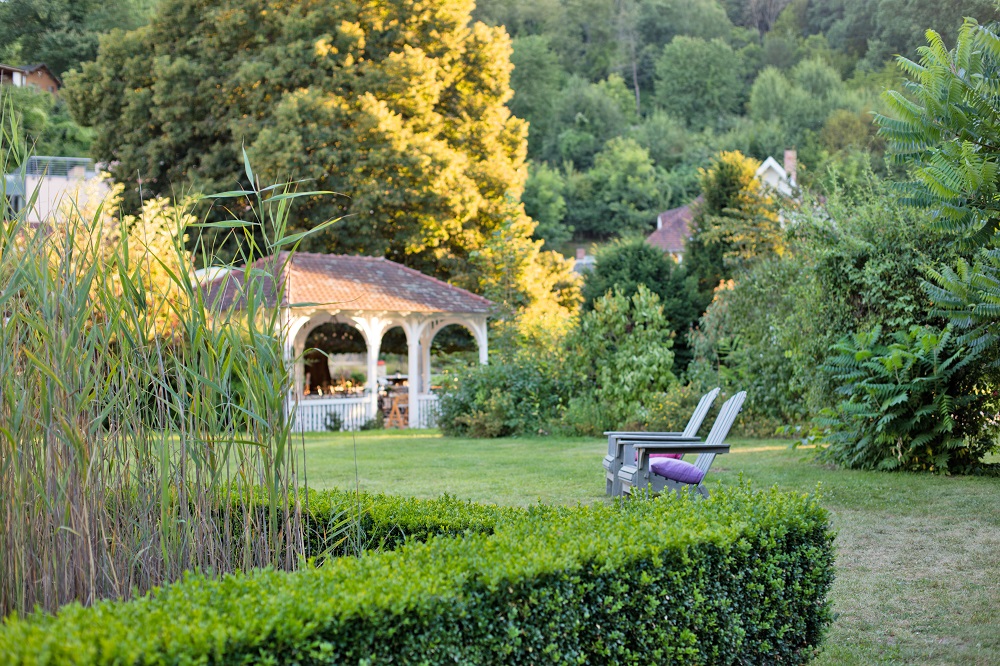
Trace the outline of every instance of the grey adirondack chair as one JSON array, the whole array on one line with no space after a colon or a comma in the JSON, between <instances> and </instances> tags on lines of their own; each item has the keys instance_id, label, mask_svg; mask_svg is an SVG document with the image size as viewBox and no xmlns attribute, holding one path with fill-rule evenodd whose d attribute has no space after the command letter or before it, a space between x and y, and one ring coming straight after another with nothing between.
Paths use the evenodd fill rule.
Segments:
<instances>
[{"instance_id":1,"label":"grey adirondack chair","mask_svg":"<svg viewBox=\"0 0 1000 666\"><path fill-rule=\"evenodd\" d=\"M608 438L608 452L603 461L603 465L606 471L606 494L613 496L621 495L621 490L618 475L624 463L624 447L622 443L623 438L639 434L666 440L695 437L716 398L720 392L720 388L716 388L701 397L683 432L646 432L640 433L633 431L609 431L604 433Z\"/></svg>"},{"instance_id":2,"label":"grey adirondack chair","mask_svg":"<svg viewBox=\"0 0 1000 666\"><path fill-rule=\"evenodd\" d=\"M672 441L657 441L651 438L636 436L622 438L625 463L619 472L622 495L629 495L636 491L648 489L654 492L661 492L667 489L679 491L686 489L695 490L705 497L709 494L702 482L717 454L729 452L729 445L724 442L741 409L747 392L741 391L730 398L724 403L709 434L704 441L694 438L678 438ZM673 459L650 459L650 453L699 453L694 463Z\"/></svg>"}]
</instances>

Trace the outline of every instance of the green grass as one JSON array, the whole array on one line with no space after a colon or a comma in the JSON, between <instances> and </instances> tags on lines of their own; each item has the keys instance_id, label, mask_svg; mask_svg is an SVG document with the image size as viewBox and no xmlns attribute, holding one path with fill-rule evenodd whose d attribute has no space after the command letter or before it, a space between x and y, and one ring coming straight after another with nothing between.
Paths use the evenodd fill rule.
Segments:
<instances>
[{"instance_id":1,"label":"green grass","mask_svg":"<svg viewBox=\"0 0 1000 666\"><path fill-rule=\"evenodd\" d=\"M760 487L775 484L789 490L812 491L821 483L824 504L830 509L838 536L837 578L832 594L836 619L816 664L1000 664L1000 478L954 478L912 474L844 471L810 462L807 451L789 449L787 442L755 440L735 443L731 453L718 458L710 473L711 483L734 484L741 473ZM479 502L526 505L538 502L567 504L605 501L601 460L607 448L604 440L580 438L474 440L445 438L429 431L378 431L359 434L306 435L308 484L313 487L354 488L356 471L360 489L421 497L434 497L446 493Z\"/></svg>"}]
</instances>

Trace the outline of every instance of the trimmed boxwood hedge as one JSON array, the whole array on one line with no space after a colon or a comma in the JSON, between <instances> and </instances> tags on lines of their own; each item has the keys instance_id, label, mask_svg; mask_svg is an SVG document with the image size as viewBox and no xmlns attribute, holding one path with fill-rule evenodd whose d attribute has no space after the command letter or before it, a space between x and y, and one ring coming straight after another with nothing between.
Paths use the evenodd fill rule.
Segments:
<instances>
[{"instance_id":1,"label":"trimmed boxwood hedge","mask_svg":"<svg viewBox=\"0 0 1000 666\"><path fill-rule=\"evenodd\" d=\"M354 554L359 542L366 549L393 550L407 540L425 541L431 536L457 536L467 533L492 534L498 522L512 520L524 514L524 509L471 503L448 496L426 500L396 496L335 490L317 491L302 491L300 496L307 500L304 515L307 542L306 551L309 556L333 555L338 556ZM345 533L345 522L351 522L349 535ZM358 528L360 522L360 534L353 534Z\"/></svg>"},{"instance_id":2,"label":"trimmed boxwood hedge","mask_svg":"<svg viewBox=\"0 0 1000 666\"><path fill-rule=\"evenodd\" d=\"M805 663L813 654L831 617L826 596L833 577L832 537L826 513L812 497L742 487L717 491L708 501L670 495L653 500L637 499L612 506L518 509L481 508L447 499L431 503L383 497L373 502L372 525L407 524L426 541L407 540L395 550L331 559L325 565L293 573L266 571L214 580L196 575L132 602L103 602L89 608L69 605L55 615L8 619L0 631L0 662L15 664L498 664ZM337 495L330 495L330 507L338 507Z\"/></svg>"}]
</instances>

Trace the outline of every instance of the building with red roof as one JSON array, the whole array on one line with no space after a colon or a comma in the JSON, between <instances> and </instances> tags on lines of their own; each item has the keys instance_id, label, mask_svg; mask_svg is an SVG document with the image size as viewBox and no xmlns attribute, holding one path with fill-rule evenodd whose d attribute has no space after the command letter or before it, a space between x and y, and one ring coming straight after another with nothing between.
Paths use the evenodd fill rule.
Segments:
<instances>
[{"instance_id":1,"label":"building with red roof","mask_svg":"<svg viewBox=\"0 0 1000 666\"><path fill-rule=\"evenodd\" d=\"M701 201L703 197L699 197L690 204L660 213L657 217L657 229L646 238L647 242L670 255L678 262L682 260L687 240L691 233L690 225L693 218L693 206Z\"/></svg>"}]
</instances>

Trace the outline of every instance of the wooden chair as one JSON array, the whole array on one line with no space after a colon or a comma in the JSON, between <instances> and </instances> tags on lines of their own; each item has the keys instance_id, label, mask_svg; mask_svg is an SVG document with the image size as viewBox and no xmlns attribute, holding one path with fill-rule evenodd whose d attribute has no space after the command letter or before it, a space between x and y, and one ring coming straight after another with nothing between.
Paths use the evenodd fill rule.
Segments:
<instances>
[{"instance_id":1,"label":"wooden chair","mask_svg":"<svg viewBox=\"0 0 1000 666\"><path fill-rule=\"evenodd\" d=\"M623 465L619 473L622 495L628 495L638 490L648 489L654 492L661 492L666 489L680 491L686 489L696 490L707 498L709 493L703 484L703 480L717 454L729 452L729 447L725 440L741 409L747 393L742 390L724 403L708 436L703 442L696 438L678 438L672 441L659 440L639 435L629 436L622 439L624 446L623 457L629 462ZM663 458L649 459L651 454L668 453L675 454L698 453L696 461L692 464L679 459Z\"/></svg>"},{"instance_id":2,"label":"wooden chair","mask_svg":"<svg viewBox=\"0 0 1000 666\"><path fill-rule=\"evenodd\" d=\"M391 405L389 413L385 423L385 428L398 428L402 429L408 427L408 392L391 396Z\"/></svg>"},{"instance_id":3,"label":"wooden chair","mask_svg":"<svg viewBox=\"0 0 1000 666\"><path fill-rule=\"evenodd\" d=\"M647 432L643 433L623 431L611 431L603 433L608 436L608 452L603 461L603 465L606 471L606 494L613 496L621 495L621 490L618 475L624 463L624 447L622 443L623 438L635 435L648 436L664 440L675 440L679 438L691 438L695 437L716 398L720 392L720 388L716 388L701 397L683 432Z\"/></svg>"}]
</instances>

